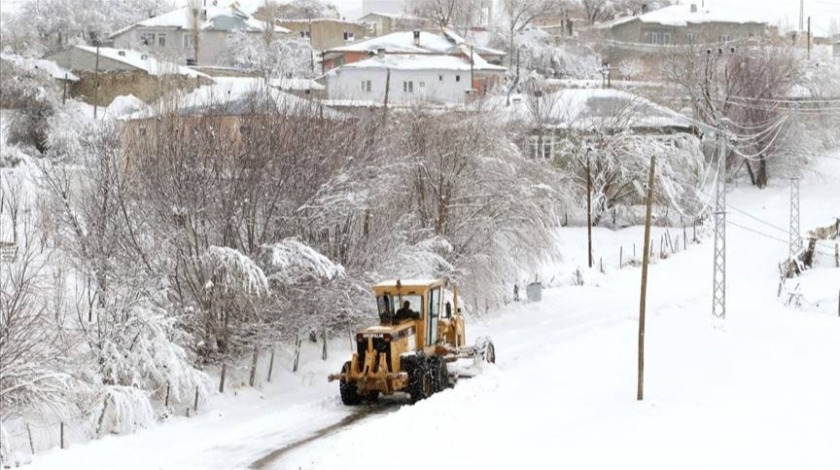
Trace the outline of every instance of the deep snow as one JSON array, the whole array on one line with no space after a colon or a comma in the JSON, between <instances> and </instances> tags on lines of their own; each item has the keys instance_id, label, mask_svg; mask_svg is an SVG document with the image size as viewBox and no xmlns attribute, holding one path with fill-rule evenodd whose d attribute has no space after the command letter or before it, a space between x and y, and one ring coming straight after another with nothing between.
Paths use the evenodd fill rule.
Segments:
<instances>
[{"instance_id":1,"label":"deep snow","mask_svg":"<svg viewBox=\"0 0 840 470\"><path fill-rule=\"evenodd\" d=\"M467 324L467 338L490 334L496 344L498 365L486 367L483 373L413 406L390 405L344 428L260 463L271 469L362 469L393 463L403 469L454 468L588 468L655 469L691 468L840 469L840 373L840 321L837 311L840 272L829 258L820 258L820 267L786 283L785 293L799 284L803 307L788 306L777 297L779 261L786 255L785 234L772 228L788 226L788 182L781 179L762 191L746 187L734 188L727 198L732 206L767 223L761 223L730 209L728 220L771 236L763 236L731 225L728 230L727 317L722 321L711 316L712 243L709 238L651 266L646 339L645 401L636 401L636 358L640 268L616 269L618 248L642 243L640 226L620 231L596 230L595 243L607 272L584 271L585 286L572 285L573 271L585 261L585 229L562 228L557 235L566 258L544 269L541 277L552 284L539 303L518 303ZM291 375L289 356L283 356L274 383L216 397L197 418L179 418L129 436L115 436L37 455L30 469L107 468L244 468L272 453L345 419L355 411L341 406L336 385L326 383L326 373L336 371L349 355L349 340L339 338L331 343L329 361L320 361L318 345L306 345L302 371ZM818 159L801 185L802 232L840 217L840 154Z\"/></svg>"}]
</instances>

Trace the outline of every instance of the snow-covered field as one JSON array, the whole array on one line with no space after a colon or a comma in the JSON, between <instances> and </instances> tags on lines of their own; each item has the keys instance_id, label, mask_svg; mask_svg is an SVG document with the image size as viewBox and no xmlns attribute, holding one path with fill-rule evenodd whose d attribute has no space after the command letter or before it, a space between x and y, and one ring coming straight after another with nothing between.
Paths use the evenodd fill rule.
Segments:
<instances>
[{"instance_id":1,"label":"snow-covered field","mask_svg":"<svg viewBox=\"0 0 840 470\"><path fill-rule=\"evenodd\" d=\"M318 346L305 344L302 370L293 375L285 355L272 383L215 397L196 418L178 417L130 436L111 437L37 455L30 469L157 468L175 469L196 468L359 469L395 465L402 469L455 468L585 468L658 469L688 468L823 469L840 468L840 320L837 309L840 274L831 256L820 257L817 268L787 283L782 299L777 298L779 262L786 254L789 184L781 179L762 192L744 186L729 194L729 221L754 231L731 225L728 230L727 319L715 319L711 313L712 244L710 238L651 266L648 296L644 401L636 401L636 364L640 268L616 269L615 262L606 263L606 274L584 272L584 286L573 285L570 274L585 261L585 231L574 227L557 232L566 258L545 268L542 277L555 280L540 303L517 303L467 324L467 336L490 335L496 344L498 362L479 375L413 406L386 400L384 405L351 410L339 404L337 385L326 383L326 374L337 370L350 353L347 339L331 342L329 361L320 361ZM840 152L819 159L802 180L802 230L826 225L840 215ZM642 245L640 227L618 231L596 230L595 244L606 260L635 243ZM799 292L801 307L785 305L789 292Z\"/></svg>"}]
</instances>

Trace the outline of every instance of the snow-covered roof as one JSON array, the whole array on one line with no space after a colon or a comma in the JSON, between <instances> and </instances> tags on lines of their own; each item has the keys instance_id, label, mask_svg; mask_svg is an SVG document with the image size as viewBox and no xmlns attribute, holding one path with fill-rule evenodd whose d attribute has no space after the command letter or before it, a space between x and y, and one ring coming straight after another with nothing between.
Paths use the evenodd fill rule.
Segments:
<instances>
[{"instance_id":1,"label":"snow-covered roof","mask_svg":"<svg viewBox=\"0 0 840 470\"><path fill-rule=\"evenodd\" d=\"M79 77L68 70L61 67L53 61L44 59L33 59L27 58L14 54L0 52L0 58L12 62L21 67L25 66L43 70L55 79L71 81L74 82L79 80Z\"/></svg>"},{"instance_id":2,"label":"snow-covered roof","mask_svg":"<svg viewBox=\"0 0 840 470\"><path fill-rule=\"evenodd\" d=\"M404 13L393 13L373 11L359 18L359 21L364 21L364 19L370 16L377 16L389 18L399 20L404 20L425 21L426 19L421 17Z\"/></svg>"},{"instance_id":3,"label":"snow-covered roof","mask_svg":"<svg viewBox=\"0 0 840 470\"><path fill-rule=\"evenodd\" d=\"M297 78L278 78L270 80L270 86L283 90L298 91L304 91L308 90L313 91L320 91L325 89L325 86L311 79Z\"/></svg>"},{"instance_id":4,"label":"snow-covered roof","mask_svg":"<svg viewBox=\"0 0 840 470\"><path fill-rule=\"evenodd\" d=\"M226 7L209 6L201 7L202 11L206 11L206 16L200 13L198 19L198 29L204 31L212 30L229 32L242 30L253 32L260 32L265 30L267 23L256 19L234 6ZM112 33L111 37L117 36L135 27L149 27L168 28L193 30L193 12L191 7L183 7L163 14L144 20ZM274 25L274 31L280 33L290 33L288 29Z\"/></svg>"},{"instance_id":5,"label":"snow-covered roof","mask_svg":"<svg viewBox=\"0 0 840 470\"><path fill-rule=\"evenodd\" d=\"M286 115L309 115L313 107L323 106L321 104L292 95L271 87L265 88L263 78L247 77L213 77L213 84L200 87L188 93L180 95L176 101L174 107L177 112L185 115L201 113L211 111L223 114L238 115L256 113L278 113ZM333 119L341 119L345 115L329 108L322 107L322 116ZM153 112L142 114L133 115L132 118L145 118L153 116Z\"/></svg>"},{"instance_id":6,"label":"snow-covered roof","mask_svg":"<svg viewBox=\"0 0 840 470\"><path fill-rule=\"evenodd\" d=\"M387 280L377 283L372 287L396 287L396 283L399 282L401 286L405 286L410 287L415 286L426 286L435 283L443 282L442 279L427 278L425 279L404 279L396 280L398 279Z\"/></svg>"},{"instance_id":7,"label":"snow-covered roof","mask_svg":"<svg viewBox=\"0 0 840 470\"><path fill-rule=\"evenodd\" d=\"M625 91L613 89L564 89L547 95L541 99L541 118L547 127L580 129L584 130L607 127L626 128L655 128L692 127L692 121L686 116L639 96ZM498 106L512 118L528 121L535 119L529 108L529 97L515 96L513 100L513 109L504 107L505 97L495 98L496 102L490 104Z\"/></svg>"},{"instance_id":8,"label":"snow-covered roof","mask_svg":"<svg viewBox=\"0 0 840 470\"><path fill-rule=\"evenodd\" d=\"M755 23L765 23L755 16L741 12L723 8L710 9L695 5L679 4L656 10L636 16L623 17L609 22L600 23L595 27L602 28L608 28L637 20L643 23L661 24L671 26L685 26L689 24L712 23L734 23L738 24ZM696 7L696 11L691 10Z\"/></svg>"},{"instance_id":9,"label":"snow-covered roof","mask_svg":"<svg viewBox=\"0 0 840 470\"><path fill-rule=\"evenodd\" d=\"M170 62L162 61L147 53L128 49L121 49L100 47L99 52L100 56L115 61L120 62L146 72L150 75L158 76L156 75L178 74L193 77L203 77L208 78L209 76L186 67ZM97 54L97 47L77 45L75 48L91 54Z\"/></svg>"},{"instance_id":10,"label":"snow-covered roof","mask_svg":"<svg viewBox=\"0 0 840 470\"><path fill-rule=\"evenodd\" d=\"M333 74L342 69L380 69L403 70L439 70L462 71L469 72L471 68L469 59L459 56L443 54L424 54L420 55L408 54L392 54L381 57L376 57L344 65L337 69L331 70L328 74ZM473 70L478 71L506 71L505 67L490 64L476 55Z\"/></svg>"},{"instance_id":11,"label":"snow-covered roof","mask_svg":"<svg viewBox=\"0 0 840 470\"><path fill-rule=\"evenodd\" d=\"M415 45L414 31L406 31L396 32L378 37L360 41L344 46L331 49L326 52L365 52L374 53L383 48L386 53L437 53L450 54L462 52L462 46L469 47L468 42L450 30L444 30L443 34L435 34L420 30L419 45ZM481 46L474 46L475 54L498 55L505 55L503 51Z\"/></svg>"}]
</instances>

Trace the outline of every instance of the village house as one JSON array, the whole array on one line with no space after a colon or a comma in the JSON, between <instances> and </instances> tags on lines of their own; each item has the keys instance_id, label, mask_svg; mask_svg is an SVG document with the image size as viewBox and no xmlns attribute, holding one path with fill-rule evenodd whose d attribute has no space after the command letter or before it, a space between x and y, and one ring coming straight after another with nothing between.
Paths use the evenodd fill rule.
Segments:
<instances>
[{"instance_id":1,"label":"village house","mask_svg":"<svg viewBox=\"0 0 840 470\"><path fill-rule=\"evenodd\" d=\"M114 47L124 49L138 49L188 65L220 65L226 51L226 42L230 34L237 31L258 35L273 27L272 34L285 35L291 34L288 29L259 20L234 7L203 6L199 8L184 7L164 14L141 21L111 34Z\"/></svg>"},{"instance_id":2,"label":"village house","mask_svg":"<svg viewBox=\"0 0 840 470\"><path fill-rule=\"evenodd\" d=\"M595 134L613 134L625 131L649 139L668 140L676 136L696 135L697 131L692 121L681 114L630 92L613 89L563 89L539 96L513 95L510 107L504 106L497 97L499 109L504 110L508 119L521 123L527 136L522 143L524 154L531 158L553 161L562 157L563 140L571 139L586 139Z\"/></svg>"},{"instance_id":3,"label":"village house","mask_svg":"<svg viewBox=\"0 0 840 470\"><path fill-rule=\"evenodd\" d=\"M358 21L367 25L369 33L372 37L384 36L395 32L417 30L431 29L435 26L431 20L417 16L404 13L371 12L361 17Z\"/></svg>"},{"instance_id":4,"label":"village house","mask_svg":"<svg viewBox=\"0 0 840 470\"><path fill-rule=\"evenodd\" d=\"M172 89L191 89L210 82L210 77L186 67L170 62L163 61L147 53L138 51L101 47L75 46L69 49L51 55L47 58L54 62L60 67L73 72L78 79L72 82L69 88L70 96L78 97L91 104L106 106L117 96L132 94L148 104Z\"/></svg>"},{"instance_id":5,"label":"village house","mask_svg":"<svg viewBox=\"0 0 840 470\"><path fill-rule=\"evenodd\" d=\"M309 39L311 47L316 50L323 50L343 46L354 41L364 39L368 32L368 27L363 23L324 18L319 18L308 20L277 20L276 24L291 31L292 36Z\"/></svg>"},{"instance_id":6,"label":"village house","mask_svg":"<svg viewBox=\"0 0 840 470\"><path fill-rule=\"evenodd\" d=\"M471 94L480 95L503 77L506 67L490 64L474 53L472 63L468 54L462 55L436 54L386 54L382 51L374 57L344 65L334 69L326 74L327 92L330 100L341 100L364 103L385 103L386 97L389 104L403 105L416 103L437 104L465 104Z\"/></svg>"},{"instance_id":7,"label":"village house","mask_svg":"<svg viewBox=\"0 0 840 470\"><path fill-rule=\"evenodd\" d=\"M700 7L695 3L674 5L635 16L624 17L608 22L596 24L592 31L599 35L606 45L601 52L602 60L614 70L623 62L633 60L642 64L648 73L655 73L662 58L671 46L735 46L751 38L769 35L772 31L767 24L756 19L729 12L723 7L713 10Z\"/></svg>"},{"instance_id":8,"label":"village house","mask_svg":"<svg viewBox=\"0 0 840 470\"><path fill-rule=\"evenodd\" d=\"M322 68L325 73L337 67L367 59L377 54L394 55L448 55L464 57L478 57L480 61L499 66L506 52L486 47L472 45L451 30L444 29L440 35L418 30L398 32L354 43L341 47L326 50L322 55Z\"/></svg>"}]
</instances>

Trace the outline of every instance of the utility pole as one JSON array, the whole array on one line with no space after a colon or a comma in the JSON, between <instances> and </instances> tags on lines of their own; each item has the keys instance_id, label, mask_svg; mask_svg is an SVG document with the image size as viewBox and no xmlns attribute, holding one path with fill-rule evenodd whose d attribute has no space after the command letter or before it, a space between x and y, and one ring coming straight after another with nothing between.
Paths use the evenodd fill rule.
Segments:
<instances>
[{"instance_id":1,"label":"utility pole","mask_svg":"<svg viewBox=\"0 0 840 470\"><path fill-rule=\"evenodd\" d=\"M98 101L100 84L99 77L99 68L100 46L100 42L97 38L96 43L96 49L95 72L95 79L94 102L94 119L97 119L98 111Z\"/></svg>"},{"instance_id":2,"label":"utility pole","mask_svg":"<svg viewBox=\"0 0 840 470\"><path fill-rule=\"evenodd\" d=\"M725 318L726 302L726 160L728 145L728 127L722 118L718 123L718 170L716 179L715 210L714 264L713 285L713 316L720 318Z\"/></svg>"},{"instance_id":3,"label":"utility pole","mask_svg":"<svg viewBox=\"0 0 840 470\"><path fill-rule=\"evenodd\" d=\"M809 61L811 57L811 18L810 15L807 19L807 57Z\"/></svg>"},{"instance_id":4,"label":"utility pole","mask_svg":"<svg viewBox=\"0 0 840 470\"><path fill-rule=\"evenodd\" d=\"M643 253L639 322L638 345L637 391L637 400L643 400L644 392L644 343L645 337L646 303L647 279L650 254L650 249L644 248ZM644 247L649 246L650 243L654 176L655 164L655 156L651 156L647 193L645 224Z\"/></svg>"},{"instance_id":5,"label":"utility pole","mask_svg":"<svg viewBox=\"0 0 840 470\"><path fill-rule=\"evenodd\" d=\"M802 243L800 228L800 208L799 185L799 178L795 177L791 179L790 204L790 218L789 241L789 259L794 259L801 247Z\"/></svg>"},{"instance_id":6,"label":"utility pole","mask_svg":"<svg viewBox=\"0 0 840 470\"><path fill-rule=\"evenodd\" d=\"M800 4L799 25L799 32L803 31L804 27L804 0L800 0Z\"/></svg>"},{"instance_id":7,"label":"utility pole","mask_svg":"<svg viewBox=\"0 0 840 470\"><path fill-rule=\"evenodd\" d=\"M587 168L586 166L587 174L587 225L588 247L588 266L591 270L593 266L592 231L592 219L591 196L592 191L591 172L591 156L590 149L587 149Z\"/></svg>"}]
</instances>

